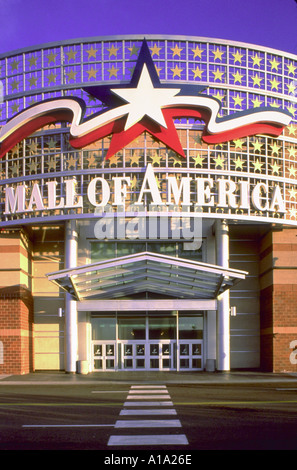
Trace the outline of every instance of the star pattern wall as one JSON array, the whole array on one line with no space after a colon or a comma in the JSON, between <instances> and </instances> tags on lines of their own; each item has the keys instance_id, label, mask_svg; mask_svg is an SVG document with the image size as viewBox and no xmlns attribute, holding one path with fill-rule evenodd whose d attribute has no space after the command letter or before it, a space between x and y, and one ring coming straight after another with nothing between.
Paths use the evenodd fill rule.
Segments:
<instances>
[{"instance_id":1,"label":"star pattern wall","mask_svg":"<svg viewBox=\"0 0 297 470\"><path fill-rule=\"evenodd\" d=\"M66 128L58 124L51 126L45 131L49 134L27 139L6 155L7 159L0 162L0 177L3 182L13 178L19 184L25 175L29 184L42 174L58 178L59 172L67 172L70 176L80 171L85 185L98 170L105 172L107 178L111 178L112 172L119 170L128 172L133 182L132 189L138 192L140 183L140 170L150 162L156 171L156 176L161 189L165 170L191 172L219 177L233 173L235 180L245 177L252 181L266 180L272 189L275 183L281 181L286 200L288 221L297 219L297 56L239 44L199 39L188 39L155 37L146 39L160 80L176 83L193 83L205 86L204 93L214 97L221 102L220 116L226 116L239 111L269 106L288 110L293 120L278 139L261 136L251 137L213 146L204 144L201 138L203 124L193 119L176 119L176 126L187 157L184 161L146 133L107 161L105 156L110 140L105 138L80 151L73 151L68 141ZM82 89L91 84L127 82L131 79L143 39L116 38L108 40L97 40L56 44L39 49L32 49L9 56L0 55L0 79L4 87L5 101L0 107L0 126L23 109L45 99L62 96L72 96L83 98L87 106L87 116L100 111L104 105Z\"/></svg>"}]
</instances>

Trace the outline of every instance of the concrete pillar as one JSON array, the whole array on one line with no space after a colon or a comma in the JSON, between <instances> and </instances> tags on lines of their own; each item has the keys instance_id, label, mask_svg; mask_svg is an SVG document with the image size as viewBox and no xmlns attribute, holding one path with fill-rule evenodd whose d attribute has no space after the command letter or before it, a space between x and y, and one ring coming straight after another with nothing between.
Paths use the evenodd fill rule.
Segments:
<instances>
[{"instance_id":1,"label":"concrete pillar","mask_svg":"<svg viewBox=\"0 0 297 470\"><path fill-rule=\"evenodd\" d=\"M65 340L66 342L65 373L76 373L76 367L78 344L77 305L77 303L70 294L66 293L65 300ZM77 266L77 253L78 237L76 223L75 219L65 222L65 269L73 268Z\"/></svg>"},{"instance_id":2,"label":"concrete pillar","mask_svg":"<svg viewBox=\"0 0 297 470\"><path fill-rule=\"evenodd\" d=\"M218 371L230 371L230 317L229 310L230 308L229 289L222 294L218 298L217 321L217 346L216 359L217 357L216 365ZM229 232L228 225L226 220L217 220L215 233L216 235L216 247L217 265L227 268L229 267Z\"/></svg>"}]
</instances>

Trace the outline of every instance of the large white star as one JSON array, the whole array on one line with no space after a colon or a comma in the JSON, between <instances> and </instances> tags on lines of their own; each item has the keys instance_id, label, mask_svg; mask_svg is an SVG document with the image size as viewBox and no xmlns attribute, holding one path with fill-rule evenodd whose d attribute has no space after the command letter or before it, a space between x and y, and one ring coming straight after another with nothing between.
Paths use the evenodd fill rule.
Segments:
<instances>
[{"instance_id":1,"label":"large white star","mask_svg":"<svg viewBox=\"0 0 297 470\"><path fill-rule=\"evenodd\" d=\"M180 89L170 88L154 88L148 69L145 63L144 65L136 88L111 89L111 91L116 94L130 104L127 120L125 126L125 130L130 128L141 120L145 115L160 125L167 128L166 122L162 112L162 108L168 106L172 103L172 99L176 94L180 92Z\"/></svg>"}]
</instances>

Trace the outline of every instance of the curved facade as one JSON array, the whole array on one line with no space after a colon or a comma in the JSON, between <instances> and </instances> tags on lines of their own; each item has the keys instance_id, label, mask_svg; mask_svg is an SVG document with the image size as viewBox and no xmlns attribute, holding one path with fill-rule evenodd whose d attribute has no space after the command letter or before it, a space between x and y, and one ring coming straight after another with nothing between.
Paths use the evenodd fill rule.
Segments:
<instances>
[{"instance_id":1,"label":"curved facade","mask_svg":"<svg viewBox=\"0 0 297 470\"><path fill-rule=\"evenodd\" d=\"M148 36L83 38L29 48L0 56L0 75L3 91L0 119L0 197L1 251L5 255L1 272L0 373L23 373L33 369L64 369L70 373L83 365L88 371L107 370L189 370L251 368L278 371L296 371L297 317L295 312L297 255L297 163L297 56L253 45L207 38Z\"/></svg>"}]
</instances>

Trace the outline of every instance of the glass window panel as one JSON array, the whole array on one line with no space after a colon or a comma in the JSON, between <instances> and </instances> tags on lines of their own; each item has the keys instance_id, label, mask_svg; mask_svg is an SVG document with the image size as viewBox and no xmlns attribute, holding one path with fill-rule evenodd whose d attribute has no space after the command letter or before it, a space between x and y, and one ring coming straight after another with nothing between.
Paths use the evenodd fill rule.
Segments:
<instances>
[{"instance_id":1,"label":"glass window panel","mask_svg":"<svg viewBox=\"0 0 297 470\"><path fill-rule=\"evenodd\" d=\"M199 368L199 370L202 366L201 365L201 359L193 359L192 362L192 367L195 368Z\"/></svg>"},{"instance_id":2,"label":"glass window panel","mask_svg":"<svg viewBox=\"0 0 297 470\"><path fill-rule=\"evenodd\" d=\"M92 319L91 317L92 333L92 340L115 340L116 338L116 321L115 317L93 317Z\"/></svg>"},{"instance_id":3,"label":"glass window panel","mask_svg":"<svg viewBox=\"0 0 297 470\"><path fill-rule=\"evenodd\" d=\"M202 339L203 337L203 316L182 316L182 314L179 318L179 338L182 339Z\"/></svg>"},{"instance_id":4,"label":"glass window panel","mask_svg":"<svg viewBox=\"0 0 297 470\"><path fill-rule=\"evenodd\" d=\"M145 318L128 318L118 318L118 331L119 339L126 340L132 340L145 339L146 333L145 322Z\"/></svg>"},{"instance_id":5,"label":"glass window panel","mask_svg":"<svg viewBox=\"0 0 297 470\"><path fill-rule=\"evenodd\" d=\"M117 244L117 257L125 256L129 255L146 251L146 247L145 243L126 242L122 242Z\"/></svg>"},{"instance_id":6,"label":"glass window panel","mask_svg":"<svg viewBox=\"0 0 297 470\"><path fill-rule=\"evenodd\" d=\"M195 355L201 355L201 344L192 344L192 353L193 357Z\"/></svg>"},{"instance_id":7,"label":"glass window panel","mask_svg":"<svg viewBox=\"0 0 297 470\"><path fill-rule=\"evenodd\" d=\"M116 244L112 242L93 242L95 243L91 243L91 262L94 263L105 260L115 258L116 256Z\"/></svg>"},{"instance_id":8,"label":"glass window panel","mask_svg":"<svg viewBox=\"0 0 297 470\"><path fill-rule=\"evenodd\" d=\"M189 359L180 359L180 367L183 368L189 368Z\"/></svg>"},{"instance_id":9,"label":"glass window panel","mask_svg":"<svg viewBox=\"0 0 297 470\"><path fill-rule=\"evenodd\" d=\"M103 363L101 359L95 359L94 362L94 368L95 370L99 370L102 369Z\"/></svg>"},{"instance_id":10,"label":"glass window panel","mask_svg":"<svg viewBox=\"0 0 297 470\"><path fill-rule=\"evenodd\" d=\"M189 355L189 344L182 344L180 347L180 355L187 356Z\"/></svg>"},{"instance_id":11,"label":"glass window panel","mask_svg":"<svg viewBox=\"0 0 297 470\"><path fill-rule=\"evenodd\" d=\"M143 344L139 345L136 345L136 355L139 356L144 356L145 354L145 345Z\"/></svg>"},{"instance_id":12,"label":"glass window panel","mask_svg":"<svg viewBox=\"0 0 297 470\"><path fill-rule=\"evenodd\" d=\"M149 317L149 339L176 339L176 317Z\"/></svg>"},{"instance_id":13,"label":"glass window panel","mask_svg":"<svg viewBox=\"0 0 297 470\"><path fill-rule=\"evenodd\" d=\"M159 353L159 345L157 344L150 344L150 355L158 355Z\"/></svg>"},{"instance_id":14,"label":"glass window panel","mask_svg":"<svg viewBox=\"0 0 297 470\"><path fill-rule=\"evenodd\" d=\"M153 242L149 242L151 243L147 243L147 251L151 251L149 252L164 254L170 256L176 257L176 244L175 242L171 243L164 243L166 242L161 243Z\"/></svg>"}]
</instances>

